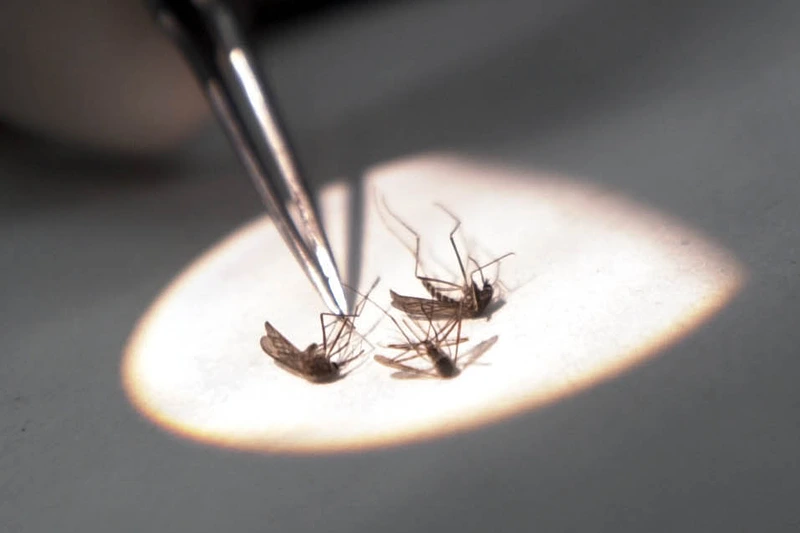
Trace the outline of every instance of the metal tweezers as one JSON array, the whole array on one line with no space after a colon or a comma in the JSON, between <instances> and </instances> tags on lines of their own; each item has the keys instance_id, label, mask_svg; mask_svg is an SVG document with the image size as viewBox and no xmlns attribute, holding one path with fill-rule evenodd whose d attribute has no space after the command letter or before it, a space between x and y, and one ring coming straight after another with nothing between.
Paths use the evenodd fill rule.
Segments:
<instances>
[{"instance_id":1,"label":"metal tweezers","mask_svg":"<svg viewBox=\"0 0 800 533\"><path fill-rule=\"evenodd\" d=\"M212 107L263 200L281 235L330 310L337 314L348 314L348 305L333 256L308 187L301 175L264 80L259 74L238 20L228 5L219 0L148 0L158 22L180 48L200 82Z\"/></svg>"}]
</instances>

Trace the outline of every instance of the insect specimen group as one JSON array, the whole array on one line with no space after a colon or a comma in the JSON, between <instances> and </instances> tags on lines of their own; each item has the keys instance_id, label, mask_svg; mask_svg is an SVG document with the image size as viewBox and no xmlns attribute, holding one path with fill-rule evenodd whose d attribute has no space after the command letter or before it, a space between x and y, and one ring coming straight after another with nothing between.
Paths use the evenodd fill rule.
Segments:
<instances>
[{"instance_id":1,"label":"insect specimen group","mask_svg":"<svg viewBox=\"0 0 800 533\"><path fill-rule=\"evenodd\" d=\"M377 282L362 296L351 315L320 313L322 344L312 343L303 351L292 344L268 322L265 323L266 335L261 338L261 348L282 368L313 383L328 383L342 378L346 367L365 354L360 344L364 337L356 331L355 322L362 312L366 302L370 302L391 320L402 338L400 342L386 344L382 347L394 352L393 356L375 355L374 360L380 364L395 370L394 378L453 378L474 362L497 341L496 335L472 347L459 361L459 347L469 339L461 334L463 320L486 316L496 295L495 287L484 275L484 268L497 263L514 253L508 253L481 265L468 254L466 267L455 241L455 235L461 226L461 221L443 205L435 204L455 222L448 237L462 277L459 283L423 275L420 258L420 235L408 224L390 210L384 200L383 209L415 238L414 250L415 270L414 274L430 297L405 296L390 289L391 306L405 315L399 320L372 300L370 295ZM410 364L416 360L422 360L423 366ZM480 276L480 283L475 281L475 276Z\"/></svg>"}]
</instances>

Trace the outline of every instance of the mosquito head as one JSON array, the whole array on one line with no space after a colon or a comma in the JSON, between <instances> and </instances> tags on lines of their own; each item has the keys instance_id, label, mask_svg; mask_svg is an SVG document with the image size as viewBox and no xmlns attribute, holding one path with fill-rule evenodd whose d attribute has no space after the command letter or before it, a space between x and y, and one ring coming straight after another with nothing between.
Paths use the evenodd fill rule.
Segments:
<instances>
[{"instance_id":1,"label":"mosquito head","mask_svg":"<svg viewBox=\"0 0 800 533\"><path fill-rule=\"evenodd\" d=\"M475 297L475 305L478 314L482 313L489 305L494 295L494 289L492 285L489 281L485 280L483 282L483 286L479 288L478 285L473 282L473 290Z\"/></svg>"},{"instance_id":2,"label":"mosquito head","mask_svg":"<svg viewBox=\"0 0 800 533\"><path fill-rule=\"evenodd\" d=\"M460 372L459 370L450 358L442 358L437 360L435 364L435 368L438 375L443 378L452 378L457 376Z\"/></svg>"},{"instance_id":3,"label":"mosquito head","mask_svg":"<svg viewBox=\"0 0 800 533\"><path fill-rule=\"evenodd\" d=\"M515 254L511 252L505 254L480 266L471 256L468 260L474 264L476 268L473 272L477 271L481 278L482 288L478 288L478 285L473 281L473 291L478 312L479 315L490 303L494 294L494 290L491 282L486 279L483 274L483 269L492 264L498 263L507 257Z\"/></svg>"},{"instance_id":4,"label":"mosquito head","mask_svg":"<svg viewBox=\"0 0 800 533\"><path fill-rule=\"evenodd\" d=\"M311 380L318 383L324 383L337 380L340 376L340 371L339 364L323 357L319 357L309 361L308 375Z\"/></svg>"}]
</instances>

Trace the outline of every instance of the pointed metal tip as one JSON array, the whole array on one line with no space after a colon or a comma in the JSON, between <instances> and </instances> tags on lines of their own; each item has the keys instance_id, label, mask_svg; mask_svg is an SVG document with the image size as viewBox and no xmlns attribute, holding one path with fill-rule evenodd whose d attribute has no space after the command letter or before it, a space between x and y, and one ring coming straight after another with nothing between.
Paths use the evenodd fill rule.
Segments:
<instances>
[{"instance_id":1,"label":"pointed metal tip","mask_svg":"<svg viewBox=\"0 0 800 533\"><path fill-rule=\"evenodd\" d=\"M344 289L342 284L335 264L329 252L325 247L318 245L316 248L316 258L326 282L326 291L333 302L327 302L329 307L336 307L331 310L339 314L349 314L349 305L344 293Z\"/></svg>"}]
</instances>

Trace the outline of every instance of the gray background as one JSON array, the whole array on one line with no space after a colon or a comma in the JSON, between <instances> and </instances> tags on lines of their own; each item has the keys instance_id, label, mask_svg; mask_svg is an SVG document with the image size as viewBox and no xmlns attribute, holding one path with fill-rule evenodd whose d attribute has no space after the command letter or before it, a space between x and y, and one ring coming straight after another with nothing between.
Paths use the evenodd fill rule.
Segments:
<instances>
[{"instance_id":1,"label":"gray background","mask_svg":"<svg viewBox=\"0 0 800 533\"><path fill-rule=\"evenodd\" d=\"M42 151L27 140L8 135L0 145L0 264L3 282L0 286L0 522L2 531L380 531L441 530L632 531L795 531L800 525L798 454L800 447L800 339L798 289L800 86L800 5L796 2L677 2L663 8L632 0L520 2L385 3L339 12L264 38L263 57L306 169L316 184L334 178L358 179L368 166L421 151L445 150L522 166L587 177L682 219L714 237L744 262L752 278L733 302L699 330L644 365L559 403L467 434L397 448L346 455L265 456L221 450L172 437L139 417L125 399L119 383L120 352L133 324L170 278L199 252L260 211L260 206L221 134L212 127L177 154L154 163L92 158Z\"/></svg>"}]
</instances>

